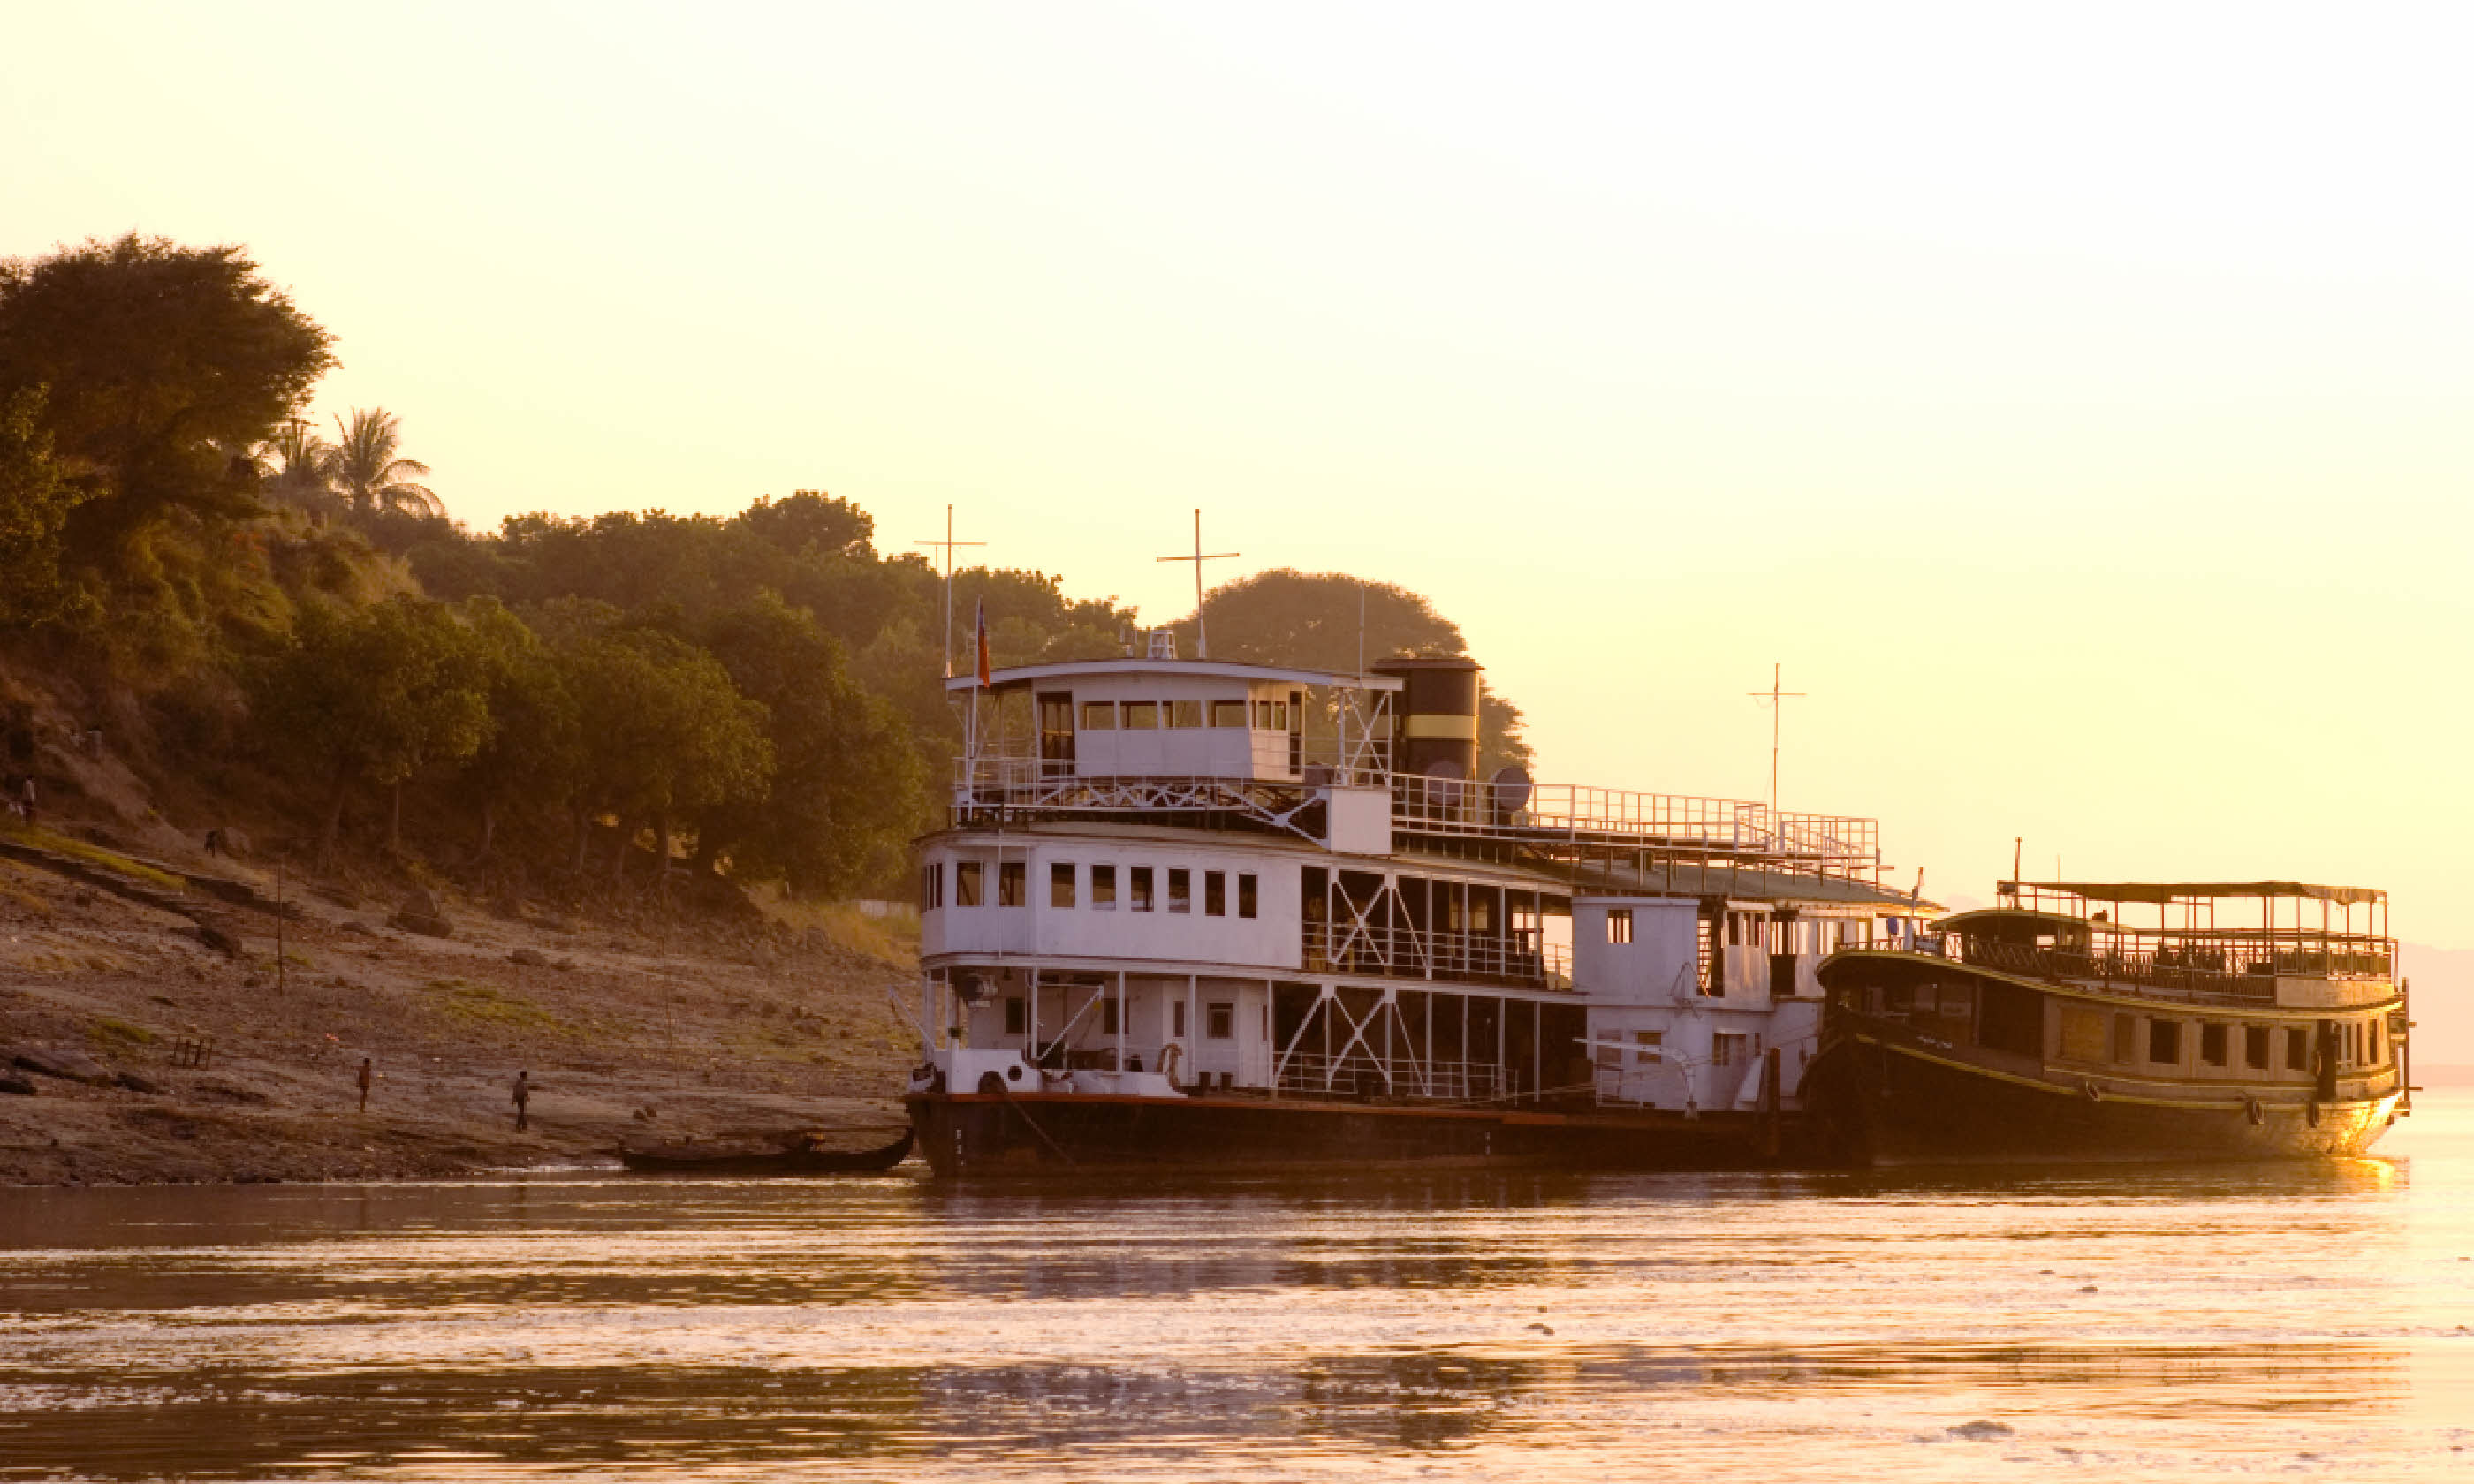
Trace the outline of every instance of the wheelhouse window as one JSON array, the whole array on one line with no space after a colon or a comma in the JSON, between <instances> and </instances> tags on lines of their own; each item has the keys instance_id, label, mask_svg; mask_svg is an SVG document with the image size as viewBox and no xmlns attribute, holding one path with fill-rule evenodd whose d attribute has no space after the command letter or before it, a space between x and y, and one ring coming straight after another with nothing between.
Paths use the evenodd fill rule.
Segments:
<instances>
[{"instance_id":1,"label":"wheelhouse window","mask_svg":"<svg viewBox=\"0 0 2474 1484\"><path fill-rule=\"evenodd\" d=\"M1212 871L1204 873L1203 883L1203 911L1206 916L1221 917L1226 915L1226 876L1225 872Z\"/></svg>"},{"instance_id":2,"label":"wheelhouse window","mask_svg":"<svg viewBox=\"0 0 2474 1484\"><path fill-rule=\"evenodd\" d=\"M1257 876L1251 874L1240 874L1237 878L1238 916L1242 919L1255 919L1258 914L1258 898Z\"/></svg>"},{"instance_id":3,"label":"wheelhouse window","mask_svg":"<svg viewBox=\"0 0 2474 1484\"><path fill-rule=\"evenodd\" d=\"M1210 725L1216 729L1245 729L1248 725L1248 703L1241 700L1215 700L1210 703Z\"/></svg>"},{"instance_id":4,"label":"wheelhouse window","mask_svg":"<svg viewBox=\"0 0 2474 1484\"><path fill-rule=\"evenodd\" d=\"M1167 872L1168 901L1167 911L1176 914L1190 913L1192 907L1191 895L1192 872L1184 868L1170 868Z\"/></svg>"},{"instance_id":5,"label":"wheelhouse window","mask_svg":"<svg viewBox=\"0 0 2474 1484\"><path fill-rule=\"evenodd\" d=\"M1128 870L1129 909L1136 912L1151 912L1153 908L1153 867L1134 867Z\"/></svg>"},{"instance_id":6,"label":"wheelhouse window","mask_svg":"<svg viewBox=\"0 0 2474 1484\"><path fill-rule=\"evenodd\" d=\"M1076 906L1077 865L1069 862L1051 863L1051 908L1071 909Z\"/></svg>"},{"instance_id":7,"label":"wheelhouse window","mask_svg":"<svg viewBox=\"0 0 2474 1484\"><path fill-rule=\"evenodd\" d=\"M2182 1059L2181 1044L2182 1023L2174 1020L2155 1019L2148 1022L2147 1061L2152 1064L2172 1065L2179 1065Z\"/></svg>"},{"instance_id":8,"label":"wheelhouse window","mask_svg":"<svg viewBox=\"0 0 2474 1484\"><path fill-rule=\"evenodd\" d=\"M1711 1040L1710 1065L1714 1066L1730 1066L1738 1064L1747 1053L1750 1039L1745 1034L1714 1033Z\"/></svg>"},{"instance_id":9,"label":"wheelhouse window","mask_svg":"<svg viewBox=\"0 0 2474 1484\"><path fill-rule=\"evenodd\" d=\"M1267 700L1258 700L1251 703L1253 713L1253 726L1255 730L1275 730L1273 720L1273 703Z\"/></svg>"},{"instance_id":10,"label":"wheelhouse window","mask_svg":"<svg viewBox=\"0 0 2474 1484\"><path fill-rule=\"evenodd\" d=\"M1607 942L1612 945L1627 945L1633 942L1633 911L1629 908L1614 908L1607 913Z\"/></svg>"},{"instance_id":11,"label":"wheelhouse window","mask_svg":"<svg viewBox=\"0 0 2474 1484\"><path fill-rule=\"evenodd\" d=\"M943 872L941 862L932 861L922 865L920 876L920 906L923 911L940 909L943 904Z\"/></svg>"},{"instance_id":12,"label":"wheelhouse window","mask_svg":"<svg viewBox=\"0 0 2474 1484\"><path fill-rule=\"evenodd\" d=\"M999 865L999 905L1003 907L1021 907L1027 905L1027 864L1021 861L1005 861Z\"/></svg>"},{"instance_id":13,"label":"wheelhouse window","mask_svg":"<svg viewBox=\"0 0 2474 1484\"><path fill-rule=\"evenodd\" d=\"M1117 723L1116 704L1112 702L1084 702L1080 708L1081 721L1080 726L1083 730L1116 730Z\"/></svg>"},{"instance_id":14,"label":"wheelhouse window","mask_svg":"<svg viewBox=\"0 0 2474 1484\"><path fill-rule=\"evenodd\" d=\"M1201 729L1203 719L1203 703L1199 700L1177 700L1167 703L1167 725L1174 729Z\"/></svg>"},{"instance_id":15,"label":"wheelhouse window","mask_svg":"<svg viewBox=\"0 0 2474 1484\"><path fill-rule=\"evenodd\" d=\"M1122 707L1124 729L1128 730L1159 730L1159 704L1152 701L1125 702Z\"/></svg>"},{"instance_id":16,"label":"wheelhouse window","mask_svg":"<svg viewBox=\"0 0 2474 1484\"><path fill-rule=\"evenodd\" d=\"M1114 910L1117 904L1117 868L1113 865L1094 864L1091 869L1091 904L1094 910Z\"/></svg>"},{"instance_id":17,"label":"wheelhouse window","mask_svg":"<svg viewBox=\"0 0 2474 1484\"><path fill-rule=\"evenodd\" d=\"M1205 1017L1206 1039L1218 1041L1234 1040L1233 1019L1234 1002L1215 1001L1207 1004Z\"/></svg>"},{"instance_id":18,"label":"wheelhouse window","mask_svg":"<svg viewBox=\"0 0 2474 1484\"><path fill-rule=\"evenodd\" d=\"M956 904L959 907L977 907L984 904L983 879L984 863L979 861L966 860L956 863Z\"/></svg>"}]
</instances>

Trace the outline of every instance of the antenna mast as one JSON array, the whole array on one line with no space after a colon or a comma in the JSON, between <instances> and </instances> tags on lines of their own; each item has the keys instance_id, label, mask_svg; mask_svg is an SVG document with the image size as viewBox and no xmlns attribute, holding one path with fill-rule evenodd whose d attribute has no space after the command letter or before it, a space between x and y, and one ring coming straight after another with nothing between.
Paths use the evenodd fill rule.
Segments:
<instances>
[{"instance_id":1,"label":"antenna mast","mask_svg":"<svg viewBox=\"0 0 2474 1484\"><path fill-rule=\"evenodd\" d=\"M1242 555L1234 552L1206 554L1202 549L1201 512L1199 508L1194 511L1194 549L1191 555L1169 556L1155 559L1158 562L1192 562L1195 566L1197 639L1197 658L1207 658L1207 636L1203 618L1204 600L1203 564L1206 561L1234 559Z\"/></svg>"},{"instance_id":2,"label":"antenna mast","mask_svg":"<svg viewBox=\"0 0 2474 1484\"><path fill-rule=\"evenodd\" d=\"M952 587L955 549L959 546L981 547L988 544L983 541L958 541L954 539L954 507L949 503L946 508L946 534L942 540L928 539L916 540L914 544L939 549L944 563L943 582L943 674L946 679L952 678L951 634L953 617Z\"/></svg>"},{"instance_id":3,"label":"antenna mast","mask_svg":"<svg viewBox=\"0 0 2474 1484\"><path fill-rule=\"evenodd\" d=\"M1771 691L1746 693L1758 700L1767 702L1773 712L1773 750L1769 800L1772 828L1777 829L1779 807L1779 767L1783 699L1806 699L1806 693L1786 693L1781 689L1783 666L1774 662L1773 685Z\"/></svg>"}]
</instances>

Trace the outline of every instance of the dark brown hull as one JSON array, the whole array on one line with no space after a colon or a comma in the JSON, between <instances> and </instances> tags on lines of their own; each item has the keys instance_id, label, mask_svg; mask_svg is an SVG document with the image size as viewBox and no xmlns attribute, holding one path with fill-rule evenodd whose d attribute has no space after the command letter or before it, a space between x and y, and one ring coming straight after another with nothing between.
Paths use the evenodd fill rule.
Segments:
<instances>
[{"instance_id":1,"label":"dark brown hull","mask_svg":"<svg viewBox=\"0 0 2474 1484\"><path fill-rule=\"evenodd\" d=\"M909 1130L895 1142L875 1150L841 1153L800 1149L772 1153L706 1155L622 1150L618 1157L629 1171L641 1173L727 1176L800 1177L885 1172L910 1156L916 1135Z\"/></svg>"},{"instance_id":2,"label":"dark brown hull","mask_svg":"<svg viewBox=\"0 0 2474 1484\"><path fill-rule=\"evenodd\" d=\"M1067 1172L1266 1172L1411 1167L1533 1168L1737 1169L1776 1167L1802 1160L1792 1128L1754 1113L1723 1113L1691 1118L1669 1114L1470 1109L1237 1098L934 1093L908 1098L922 1155L938 1176L1040 1175Z\"/></svg>"},{"instance_id":3,"label":"dark brown hull","mask_svg":"<svg viewBox=\"0 0 2474 1484\"><path fill-rule=\"evenodd\" d=\"M1857 1165L2037 1161L2269 1160L2345 1157L2365 1153L2394 1120L2396 1093L2351 1101L2315 1102L2290 1087L2246 1090L2236 1087L2207 1097L2159 1097L2111 1090L2079 1078L2067 1083L2020 1078L1965 1064L1965 1052L1930 1051L1885 1039L1850 1036L1834 1041L1807 1075L1806 1095L1824 1137L1841 1161Z\"/></svg>"}]
</instances>

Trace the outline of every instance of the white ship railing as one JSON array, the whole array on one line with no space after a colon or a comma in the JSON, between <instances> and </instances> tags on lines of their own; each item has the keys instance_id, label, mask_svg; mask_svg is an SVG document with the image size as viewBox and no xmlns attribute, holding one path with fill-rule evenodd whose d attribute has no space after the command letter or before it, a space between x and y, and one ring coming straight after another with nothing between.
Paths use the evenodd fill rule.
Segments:
<instances>
[{"instance_id":1,"label":"white ship railing","mask_svg":"<svg viewBox=\"0 0 2474 1484\"><path fill-rule=\"evenodd\" d=\"M1868 876L1880 864L1878 826L1874 819L1773 811L1764 802L1647 793L1585 785L1479 782L1405 776L1394 780L1395 827L1423 833L1648 848L1711 855L1759 857L1791 868Z\"/></svg>"},{"instance_id":2,"label":"white ship railing","mask_svg":"<svg viewBox=\"0 0 2474 1484\"><path fill-rule=\"evenodd\" d=\"M1309 921L1303 924L1303 967L1308 971L1461 981L1545 989L1568 989L1572 986L1570 950L1566 945L1538 942L1533 938L1367 923L1328 923Z\"/></svg>"},{"instance_id":3,"label":"white ship railing","mask_svg":"<svg viewBox=\"0 0 2474 1484\"><path fill-rule=\"evenodd\" d=\"M1342 1054L1293 1052L1281 1064L1278 1089L1282 1094L1412 1097L1448 1101L1489 1101L1502 1098L1510 1089L1506 1069L1490 1063L1463 1061L1426 1061L1405 1054L1383 1055L1362 1050Z\"/></svg>"}]
</instances>

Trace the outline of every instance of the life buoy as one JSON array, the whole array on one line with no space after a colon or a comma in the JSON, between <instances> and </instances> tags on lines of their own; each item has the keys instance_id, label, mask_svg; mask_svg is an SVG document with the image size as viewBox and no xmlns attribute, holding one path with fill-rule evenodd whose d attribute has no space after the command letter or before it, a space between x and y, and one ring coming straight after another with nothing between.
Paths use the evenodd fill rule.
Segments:
<instances>
[{"instance_id":1,"label":"life buoy","mask_svg":"<svg viewBox=\"0 0 2474 1484\"><path fill-rule=\"evenodd\" d=\"M1176 1083L1178 1070L1181 1065L1183 1046L1178 1042L1171 1041L1163 1046L1160 1053L1158 1066L1159 1074L1173 1086Z\"/></svg>"},{"instance_id":2,"label":"life buoy","mask_svg":"<svg viewBox=\"0 0 2474 1484\"><path fill-rule=\"evenodd\" d=\"M2255 1127L2264 1123L2264 1109L2257 1097L2247 1097L2244 1101L2244 1112L2247 1121Z\"/></svg>"}]
</instances>

